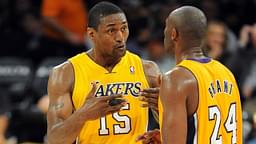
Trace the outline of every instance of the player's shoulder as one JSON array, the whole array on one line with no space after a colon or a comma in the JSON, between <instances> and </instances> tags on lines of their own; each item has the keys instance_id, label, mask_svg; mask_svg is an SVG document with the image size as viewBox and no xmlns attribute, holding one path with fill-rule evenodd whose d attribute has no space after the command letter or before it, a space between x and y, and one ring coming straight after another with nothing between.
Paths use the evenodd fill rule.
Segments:
<instances>
[{"instance_id":1,"label":"player's shoulder","mask_svg":"<svg viewBox=\"0 0 256 144\"><path fill-rule=\"evenodd\" d=\"M146 60L142 59L142 64L144 68L145 69L149 69L149 71L153 71L159 73L160 73L159 67L158 66L155 62L148 60Z\"/></svg>"},{"instance_id":2,"label":"player's shoulder","mask_svg":"<svg viewBox=\"0 0 256 144\"><path fill-rule=\"evenodd\" d=\"M151 87L158 87L160 82L161 72L158 66L155 62L147 60L143 60L142 58L142 66L143 64L144 73Z\"/></svg>"},{"instance_id":3,"label":"player's shoulder","mask_svg":"<svg viewBox=\"0 0 256 144\"><path fill-rule=\"evenodd\" d=\"M66 61L58 65L53 67L50 73L51 74L56 74L60 76L62 76L64 74L65 75L67 73L73 73L73 68L72 64L68 61Z\"/></svg>"},{"instance_id":4,"label":"player's shoulder","mask_svg":"<svg viewBox=\"0 0 256 144\"><path fill-rule=\"evenodd\" d=\"M168 71L164 74L164 76L169 77L178 77L185 78L182 76L186 76L190 77L188 76L193 76L192 72L186 68L181 66L175 66L174 68Z\"/></svg>"},{"instance_id":5,"label":"player's shoulder","mask_svg":"<svg viewBox=\"0 0 256 144\"><path fill-rule=\"evenodd\" d=\"M192 85L197 84L197 81L194 75L191 71L184 67L178 66L175 67L171 70L167 72L162 76L161 80L164 81L171 81L169 82L179 85L177 84L181 85L185 85L183 86L187 85L188 86L192 84Z\"/></svg>"},{"instance_id":6,"label":"player's shoulder","mask_svg":"<svg viewBox=\"0 0 256 144\"><path fill-rule=\"evenodd\" d=\"M129 57L133 59L136 59L137 62L141 62L144 73L145 76L147 80L149 85L151 86L149 87L157 87L159 86L159 82L161 74L161 72L158 66L155 62L148 60L143 59L137 55L131 52L127 51L128 58Z\"/></svg>"},{"instance_id":7,"label":"player's shoulder","mask_svg":"<svg viewBox=\"0 0 256 144\"><path fill-rule=\"evenodd\" d=\"M145 73L145 75L149 75L147 74L153 75L157 75L161 74L161 72L157 64L153 61L143 59L139 56L138 55L131 52L127 51L126 55L128 55L128 57L132 57L134 59L139 59L137 60L141 61L143 68L143 69Z\"/></svg>"},{"instance_id":8,"label":"player's shoulder","mask_svg":"<svg viewBox=\"0 0 256 144\"><path fill-rule=\"evenodd\" d=\"M65 62L52 68L49 75L49 80L48 85L52 87L64 87L62 86L71 87L73 85L74 79L74 72L72 64L68 61Z\"/></svg>"}]
</instances>

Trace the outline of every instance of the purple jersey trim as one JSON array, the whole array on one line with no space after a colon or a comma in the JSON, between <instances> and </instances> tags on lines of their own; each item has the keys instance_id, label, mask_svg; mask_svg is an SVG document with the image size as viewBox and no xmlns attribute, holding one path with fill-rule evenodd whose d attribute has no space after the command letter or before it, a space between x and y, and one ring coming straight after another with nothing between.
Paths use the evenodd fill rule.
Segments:
<instances>
[{"instance_id":1,"label":"purple jersey trim","mask_svg":"<svg viewBox=\"0 0 256 144\"><path fill-rule=\"evenodd\" d=\"M207 58L209 57L205 58L190 58L186 60L191 60L196 61L202 63L207 63L211 61L211 58Z\"/></svg>"}]
</instances>

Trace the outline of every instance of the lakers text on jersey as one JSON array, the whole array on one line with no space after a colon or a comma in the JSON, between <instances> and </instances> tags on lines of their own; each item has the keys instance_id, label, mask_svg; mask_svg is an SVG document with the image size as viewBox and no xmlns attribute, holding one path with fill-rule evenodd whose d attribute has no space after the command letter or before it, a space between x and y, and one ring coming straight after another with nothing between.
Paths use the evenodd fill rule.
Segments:
<instances>
[{"instance_id":1,"label":"lakers text on jersey","mask_svg":"<svg viewBox=\"0 0 256 144\"><path fill-rule=\"evenodd\" d=\"M116 144L134 144L137 136L143 133L147 130L148 120L148 108L140 108L140 102L138 99L139 92L143 89L149 87L144 72L142 64L142 60L137 56L127 51L125 55L118 64L114 67L112 71L110 72L90 59L86 53L82 53L74 57L69 60L72 64L74 68L75 76L75 81L72 99L74 105L76 110L82 106L87 95L91 89L91 82L95 81L99 87L96 91L96 96L110 96L114 94L120 94L124 95L128 102L128 104L122 108L121 112L114 113L110 115L105 116L93 121L89 121L85 123L80 133L79 138L79 143L84 144L105 144L109 143Z\"/></svg>"}]
</instances>

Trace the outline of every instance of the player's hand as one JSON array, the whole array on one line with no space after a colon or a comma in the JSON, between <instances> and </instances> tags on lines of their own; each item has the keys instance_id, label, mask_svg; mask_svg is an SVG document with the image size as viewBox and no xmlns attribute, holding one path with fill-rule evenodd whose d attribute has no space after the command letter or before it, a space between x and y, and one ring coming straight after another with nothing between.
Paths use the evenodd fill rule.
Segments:
<instances>
[{"instance_id":1,"label":"player's hand","mask_svg":"<svg viewBox=\"0 0 256 144\"><path fill-rule=\"evenodd\" d=\"M119 95L106 96L96 97L95 94L97 88L96 83L92 83L93 86L92 89L87 96L85 102L80 110L82 111L83 115L86 120L94 120L107 115L113 113L120 111L121 108L127 104L126 100L121 97L123 96L119 94ZM109 100L110 101L117 98L120 99L124 100L120 103L115 104L117 105L112 106L109 104Z\"/></svg>"},{"instance_id":2,"label":"player's hand","mask_svg":"<svg viewBox=\"0 0 256 144\"><path fill-rule=\"evenodd\" d=\"M145 133L144 134L137 137L136 142L141 141L142 141L143 144L161 144L160 134L160 130L158 129L154 129L156 130L149 131Z\"/></svg>"},{"instance_id":3,"label":"player's hand","mask_svg":"<svg viewBox=\"0 0 256 144\"><path fill-rule=\"evenodd\" d=\"M148 89L143 89L140 93L139 99L143 102L146 102L141 105L143 107L149 107L156 111L158 111L158 102L159 92L159 88L146 88Z\"/></svg>"}]
</instances>

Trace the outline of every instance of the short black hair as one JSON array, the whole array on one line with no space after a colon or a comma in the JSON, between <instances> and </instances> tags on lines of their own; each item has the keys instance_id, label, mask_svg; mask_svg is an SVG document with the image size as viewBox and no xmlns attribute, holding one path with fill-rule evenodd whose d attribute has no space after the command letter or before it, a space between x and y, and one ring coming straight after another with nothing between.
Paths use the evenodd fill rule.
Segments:
<instances>
[{"instance_id":1,"label":"short black hair","mask_svg":"<svg viewBox=\"0 0 256 144\"><path fill-rule=\"evenodd\" d=\"M98 26L100 22L100 19L109 15L119 13L124 13L123 10L116 5L112 3L104 1L98 3L90 9L89 14L89 18L88 27L90 27L96 29L97 29Z\"/></svg>"}]
</instances>

